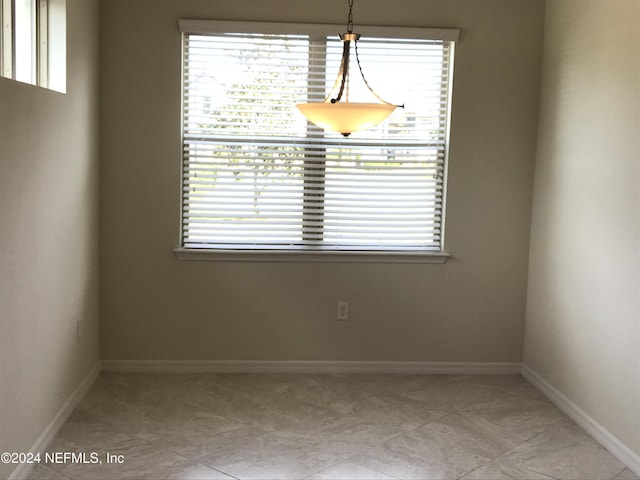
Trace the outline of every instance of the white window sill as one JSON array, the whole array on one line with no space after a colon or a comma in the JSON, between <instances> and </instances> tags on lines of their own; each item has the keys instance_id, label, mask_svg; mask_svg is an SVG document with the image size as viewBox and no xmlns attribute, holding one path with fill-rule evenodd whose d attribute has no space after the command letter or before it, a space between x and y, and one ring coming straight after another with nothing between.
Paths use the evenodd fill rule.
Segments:
<instances>
[{"instance_id":1,"label":"white window sill","mask_svg":"<svg viewBox=\"0 0 640 480\"><path fill-rule=\"evenodd\" d=\"M450 255L446 252L434 251L366 251L357 252L349 251L294 251L296 252L265 250L219 250L184 248L176 248L174 252L177 258L184 261L210 261L223 262L227 261L240 262L327 262L364 263L441 264L445 263Z\"/></svg>"}]
</instances>

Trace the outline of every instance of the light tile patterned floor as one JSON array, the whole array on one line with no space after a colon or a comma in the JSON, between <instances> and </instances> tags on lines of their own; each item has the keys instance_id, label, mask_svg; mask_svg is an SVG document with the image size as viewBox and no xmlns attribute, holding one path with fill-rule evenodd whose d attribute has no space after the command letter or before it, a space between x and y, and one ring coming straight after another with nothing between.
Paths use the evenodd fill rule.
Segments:
<instances>
[{"instance_id":1,"label":"light tile patterned floor","mask_svg":"<svg viewBox=\"0 0 640 480\"><path fill-rule=\"evenodd\" d=\"M54 463L37 465L30 479L263 479L458 479L471 480L504 479L639 480L628 469L519 376L321 375L213 375L103 374L51 444L49 452L98 452L102 464ZM123 464L106 464L106 452L124 457Z\"/></svg>"}]
</instances>

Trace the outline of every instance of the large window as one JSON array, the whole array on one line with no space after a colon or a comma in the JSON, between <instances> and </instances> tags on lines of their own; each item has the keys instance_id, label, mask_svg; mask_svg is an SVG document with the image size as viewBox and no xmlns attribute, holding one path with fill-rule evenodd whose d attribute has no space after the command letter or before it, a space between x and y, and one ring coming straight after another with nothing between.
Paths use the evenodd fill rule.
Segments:
<instances>
[{"instance_id":1,"label":"large window","mask_svg":"<svg viewBox=\"0 0 640 480\"><path fill-rule=\"evenodd\" d=\"M278 24L237 24L226 22L183 21L183 112L182 245L184 249L230 250L436 252L442 249L449 106L451 87L454 30L356 28L363 36L357 47L367 81L381 97L403 106L377 128L345 136L325 131L307 122L295 104L323 100L336 78L343 45L336 33L345 27ZM350 88L352 101L365 101L366 88L354 81Z\"/></svg>"},{"instance_id":2,"label":"large window","mask_svg":"<svg viewBox=\"0 0 640 480\"><path fill-rule=\"evenodd\" d=\"M66 0L0 0L0 76L64 92L66 84Z\"/></svg>"}]
</instances>

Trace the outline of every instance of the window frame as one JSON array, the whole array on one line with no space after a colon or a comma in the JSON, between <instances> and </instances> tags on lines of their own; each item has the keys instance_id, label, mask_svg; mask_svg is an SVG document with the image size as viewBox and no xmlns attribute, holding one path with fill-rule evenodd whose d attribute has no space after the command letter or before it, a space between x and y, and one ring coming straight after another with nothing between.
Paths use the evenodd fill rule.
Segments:
<instances>
[{"instance_id":1,"label":"window frame","mask_svg":"<svg viewBox=\"0 0 640 480\"><path fill-rule=\"evenodd\" d=\"M292 261L319 262L340 262L409 263L445 263L450 255L443 250L327 250L310 248L290 249L251 249L195 248L182 246L184 229L183 217L183 175L181 170L179 247L174 250L176 256L179 260L288 262ZM184 39L184 34L211 34L231 32L270 34L308 35L310 37L325 37L345 29L341 25L245 22L181 19L178 24ZM364 26L359 25L356 30L364 36L436 40L449 41L451 60L448 83L451 92L453 84L453 58L456 42L460 34L459 29L437 28ZM444 176L442 198L442 220L440 245L444 246L444 219L446 212L446 186L449 144L449 127L444 144ZM451 93L446 112L448 126L451 113ZM181 118L181 145L184 145L184 118ZM184 101L184 91L180 99ZM184 161L180 161L181 169Z\"/></svg>"},{"instance_id":2,"label":"window frame","mask_svg":"<svg viewBox=\"0 0 640 480\"><path fill-rule=\"evenodd\" d=\"M0 0L0 77L44 88L62 93L66 93L66 0L29 0L31 4L31 17L28 25L20 24L16 20L16 3L21 0ZM18 37L22 35L27 35L31 37L29 58L25 60L31 63L30 72L30 78L24 78L18 71L17 61Z\"/></svg>"}]
</instances>

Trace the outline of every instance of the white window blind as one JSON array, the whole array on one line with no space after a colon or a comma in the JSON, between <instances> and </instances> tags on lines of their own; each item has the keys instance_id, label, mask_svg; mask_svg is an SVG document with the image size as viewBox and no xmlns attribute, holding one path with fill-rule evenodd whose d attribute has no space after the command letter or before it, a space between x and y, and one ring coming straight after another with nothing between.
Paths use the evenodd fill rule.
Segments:
<instances>
[{"instance_id":1,"label":"white window blind","mask_svg":"<svg viewBox=\"0 0 640 480\"><path fill-rule=\"evenodd\" d=\"M358 43L358 52L367 81L382 98L404 106L377 128L344 136L323 130L307 122L295 104L323 100L336 78L343 46L337 35L303 34L299 26L294 33L287 33L284 25L278 28L286 33L184 33L183 74L183 156L182 247L193 249L397 251L441 251L449 100L451 87L452 41L364 36ZM351 101L369 101L363 82L357 83L357 66L352 70Z\"/></svg>"}]
</instances>

